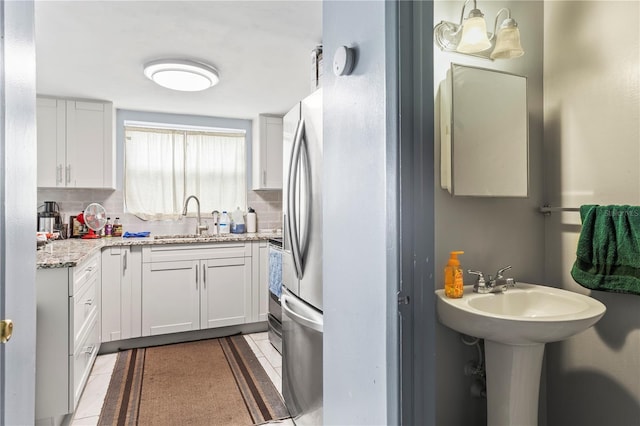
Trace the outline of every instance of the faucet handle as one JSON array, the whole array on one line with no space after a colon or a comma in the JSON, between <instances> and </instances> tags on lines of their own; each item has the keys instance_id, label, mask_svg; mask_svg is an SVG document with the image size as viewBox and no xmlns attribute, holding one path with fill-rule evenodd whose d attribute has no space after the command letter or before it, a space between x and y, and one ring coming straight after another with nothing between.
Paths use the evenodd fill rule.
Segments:
<instances>
[{"instance_id":1,"label":"faucet handle","mask_svg":"<svg viewBox=\"0 0 640 426\"><path fill-rule=\"evenodd\" d=\"M480 287L484 287L486 283L483 272L469 269L467 272L470 274L477 275L478 277L477 281L476 286Z\"/></svg>"},{"instance_id":2,"label":"faucet handle","mask_svg":"<svg viewBox=\"0 0 640 426\"><path fill-rule=\"evenodd\" d=\"M503 277L503 272L512 268L512 266L510 265L508 266L507 266L498 270L496 274L496 279L500 279L505 277Z\"/></svg>"}]
</instances>

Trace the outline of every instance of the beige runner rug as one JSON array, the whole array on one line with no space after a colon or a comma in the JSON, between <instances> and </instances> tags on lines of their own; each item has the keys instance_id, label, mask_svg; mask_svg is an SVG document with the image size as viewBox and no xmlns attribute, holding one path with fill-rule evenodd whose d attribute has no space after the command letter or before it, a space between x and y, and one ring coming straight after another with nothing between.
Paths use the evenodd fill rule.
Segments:
<instances>
[{"instance_id":1,"label":"beige runner rug","mask_svg":"<svg viewBox=\"0 0 640 426\"><path fill-rule=\"evenodd\" d=\"M172 424L205 425L251 425L290 417L280 396L244 338L240 335L230 337L124 351L119 353L98 424L103 425L168 425Z\"/></svg>"}]
</instances>

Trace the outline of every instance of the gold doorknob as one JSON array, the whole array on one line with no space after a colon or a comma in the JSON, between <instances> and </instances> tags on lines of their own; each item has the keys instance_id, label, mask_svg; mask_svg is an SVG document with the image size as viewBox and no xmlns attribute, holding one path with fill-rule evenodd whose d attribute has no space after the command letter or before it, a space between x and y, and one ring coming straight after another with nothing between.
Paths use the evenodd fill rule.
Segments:
<instances>
[{"instance_id":1,"label":"gold doorknob","mask_svg":"<svg viewBox=\"0 0 640 426\"><path fill-rule=\"evenodd\" d=\"M5 343L11 338L13 330L13 324L12 320L8 319L6 320L1 320L0 323L0 341L1 343Z\"/></svg>"}]
</instances>

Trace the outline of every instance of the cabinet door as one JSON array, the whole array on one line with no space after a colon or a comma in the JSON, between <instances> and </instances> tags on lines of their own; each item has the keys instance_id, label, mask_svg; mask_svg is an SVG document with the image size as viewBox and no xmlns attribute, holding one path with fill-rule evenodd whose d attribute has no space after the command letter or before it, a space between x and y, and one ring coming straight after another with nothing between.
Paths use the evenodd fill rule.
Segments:
<instances>
[{"instance_id":1,"label":"cabinet door","mask_svg":"<svg viewBox=\"0 0 640 426\"><path fill-rule=\"evenodd\" d=\"M283 153L283 119L279 117L259 115L259 135L253 148L255 152L253 160L258 166L254 168L253 189L282 189L283 169L282 171Z\"/></svg>"},{"instance_id":2,"label":"cabinet door","mask_svg":"<svg viewBox=\"0 0 640 426\"><path fill-rule=\"evenodd\" d=\"M200 290L198 261L175 261L173 262L157 262L143 264L142 295L142 336L146 336L193 330L199 329L199 298Z\"/></svg>"},{"instance_id":3,"label":"cabinet door","mask_svg":"<svg viewBox=\"0 0 640 426\"><path fill-rule=\"evenodd\" d=\"M56 187L65 186L64 175L66 161L65 156L65 106L66 104L64 100L48 98L37 98L37 187Z\"/></svg>"},{"instance_id":4,"label":"cabinet door","mask_svg":"<svg viewBox=\"0 0 640 426\"><path fill-rule=\"evenodd\" d=\"M111 247L103 250L102 255L102 307L101 314L102 342L108 342L122 339L121 308L121 280L122 274L121 255L121 251L127 249L119 247Z\"/></svg>"},{"instance_id":5,"label":"cabinet door","mask_svg":"<svg viewBox=\"0 0 640 426\"><path fill-rule=\"evenodd\" d=\"M121 317L122 339L141 337L141 300L142 262L141 264L142 252L140 246L130 246L123 249L121 253L121 265L122 273L120 282L121 284Z\"/></svg>"},{"instance_id":6,"label":"cabinet door","mask_svg":"<svg viewBox=\"0 0 640 426\"><path fill-rule=\"evenodd\" d=\"M258 304L258 314L257 321L268 321L269 287L269 244L264 241L256 242L259 248L258 262L259 264L259 272L258 279L253 284L254 288L253 291L254 295L257 294Z\"/></svg>"},{"instance_id":7,"label":"cabinet door","mask_svg":"<svg viewBox=\"0 0 640 426\"><path fill-rule=\"evenodd\" d=\"M109 149L113 145L112 136L111 103L79 101L67 100L66 118L67 131L66 150L67 164L65 172L65 176L67 187L96 188L109 187L107 180L111 176L109 166L112 162Z\"/></svg>"},{"instance_id":8,"label":"cabinet door","mask_svg":"<svg viewBox=\"0 0 640 426\"><path fill-rule=\"evenodd\" d=\"M227 326L250 322L251 312L251 258L239 258L217 259L202 260L200 269L205 272L202 276L201 319L201 328L209 328Z\"/></svg>"}]
</instances>

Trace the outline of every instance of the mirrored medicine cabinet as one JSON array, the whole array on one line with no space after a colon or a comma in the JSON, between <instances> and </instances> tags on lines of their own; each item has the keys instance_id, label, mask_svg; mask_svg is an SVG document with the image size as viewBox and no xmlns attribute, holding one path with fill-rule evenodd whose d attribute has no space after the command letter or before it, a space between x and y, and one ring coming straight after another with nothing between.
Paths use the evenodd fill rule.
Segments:
<instances>
[{"instance_id":1,"label":"mirrored medicine cabinet","mask_svg":"<svg viewBox=\"0 0 640 426\"><path fill-rule=\"evenodd\" d=\"M527 82L526 77L499 71L456 64L452 64L446 79L440 83L441 181L441 187L455 196L496 197L527 197L529 184L528 145Z\"/></svg>"}]
</instances>

